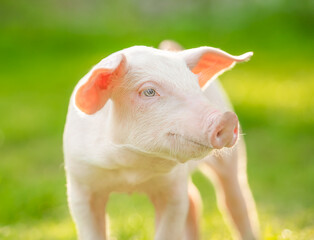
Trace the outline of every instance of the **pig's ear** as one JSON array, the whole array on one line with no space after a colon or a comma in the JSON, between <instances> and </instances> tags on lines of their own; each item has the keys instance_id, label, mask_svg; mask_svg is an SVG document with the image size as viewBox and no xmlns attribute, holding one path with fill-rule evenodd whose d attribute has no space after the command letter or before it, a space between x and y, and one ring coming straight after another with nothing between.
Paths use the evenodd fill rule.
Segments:
<instances>
[{"instance_id":1,"label":"pig's ear","mask_svg":"<svg viewBox=\"0 0 314 240\"><path fill-rule=\"evenodd\" d=\"M233 56L219 49L214 48L210 47L201 47L193 49L185 50L177 53L182 56L193 73L198 74L199 78L199 84L202 88L210 79L214 79L225 71L233 67L236 62L248 61L253 54L253 52L248 52L239 56Z\"/></svg>"},{"instance_id":2,"label":"pig's ear","mask_svg":"<svg viewBox=\"0 0 314 240\"><path fill-rule=\"evenodd\" d=\"M90 115L95 113L101 109L106 103L111 96L113 88L115 88L120 82L119 80L122 78L125 72L126 64L126 57L122 54L117 54L104 59L91 70L87 75L87 81L80 86L76 92L75 97L75 104L79 110L85 113Z\"/></svg>"}]
</instances>

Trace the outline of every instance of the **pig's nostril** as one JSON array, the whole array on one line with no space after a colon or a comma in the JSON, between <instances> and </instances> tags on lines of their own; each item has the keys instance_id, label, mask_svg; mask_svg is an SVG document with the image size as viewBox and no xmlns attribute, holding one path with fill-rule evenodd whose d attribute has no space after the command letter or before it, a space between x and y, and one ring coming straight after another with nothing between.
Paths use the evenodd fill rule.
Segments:
<instances>
[{"instance_id":1,"label":"pig's nostril","mask_svg":"<svg viewBox=\"0 0 314 240\"><path fill-rule=\"evenodd\" d=\"M224 134L225 130L224 129L220 129L222 130L218 130L215 134L214 132L211 139L212 145L213 147L217 149L219 149L223 147L224 147L224 138L225 132Z\"/></svg>"},{"instance_id":2,"label":"pig's nostril","mask_svg":"<svg viewBox=\"0 0 314 240\"><path fill-rule=\"evenodd\" d=\"M216 137L217 138L218 138L222 135L223 131L221 130L217 132Z\"/></svg>"}]
</instances>

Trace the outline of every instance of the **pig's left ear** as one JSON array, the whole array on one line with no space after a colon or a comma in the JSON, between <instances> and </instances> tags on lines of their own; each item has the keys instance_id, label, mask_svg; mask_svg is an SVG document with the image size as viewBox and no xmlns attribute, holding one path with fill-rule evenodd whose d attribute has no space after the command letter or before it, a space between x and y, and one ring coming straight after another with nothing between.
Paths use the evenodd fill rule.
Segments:
<instances>
[{"instance_id":1,"label":"pig's left ear","mask_svg":"<svg viewBox=\"0 0 314 240\"><path fill-rule=\"evenodd\" d=\"M253 52L248 52L239 56L233 56L219 49L214 48L210 47L198 47L200 48L188 49L177 53L182 56L193 73L198 74L199 78L199 84L202 88L210 79L214 79L225 71L231 68L238 62L248 61L253 54Z\"/></svg>"},{"instance_id":2,"label":"pig's left ear","mask_svg":"<svg viewBox=\"0 0 314 240\"><path fill-rule=\"evenodd\" d=\"M90 115L95 113L101 109L106 103L111 96L114 88L120 83L123 76L126 70L126 59L124 55L119 53L110 56L104 59L93 68L86 76L87 80L80 86L78 88L75 94L75 104L78 109L86 114Z\"/></svg>"}]
</instances>

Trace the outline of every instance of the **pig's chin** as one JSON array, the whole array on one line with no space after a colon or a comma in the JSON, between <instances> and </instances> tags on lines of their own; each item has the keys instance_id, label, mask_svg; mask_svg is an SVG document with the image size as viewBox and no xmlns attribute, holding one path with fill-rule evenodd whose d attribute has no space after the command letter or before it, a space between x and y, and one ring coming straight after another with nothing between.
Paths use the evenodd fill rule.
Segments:
<instances>
[{"instance_id":1,"label":"pig's chin","mask_svg":"<svg viewBox=\"0 0 314 240\"><path fill-rule=\"evenodd\" d=\"M170 142L171 150L171 155L175 157L179 162L183 163L188 161L189 160L198 160L202 159L208 155L213 149L213 148L205 143L200 142L196 140L183 136L179 134L172 133L168 133L168 138Z\"/></svg>"}]
</instances>

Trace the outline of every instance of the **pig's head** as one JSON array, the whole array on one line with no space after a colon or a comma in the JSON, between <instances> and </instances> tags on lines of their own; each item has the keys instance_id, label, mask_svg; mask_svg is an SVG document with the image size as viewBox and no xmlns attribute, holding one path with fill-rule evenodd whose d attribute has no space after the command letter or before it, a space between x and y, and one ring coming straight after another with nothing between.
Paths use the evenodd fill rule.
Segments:
<instances>
[{"instance_id":1,"label":"pig's head","mask_svg":"<svg viewBox=\"0 0 314 240\"><path fill-rule=\"evenodd\" d=\"M253 53L247 53L237 57L217 49L209 47L204 47L176 52L165 51L152 48L136 46L113 54L103 60L90 71L85 82L79 86L75 94L75 108L84 113L87 117L108 118L110 140L116 144L127 145L149 154L156 154L182 162L192 159L199 159L205 157L211 150L226 147L231 147L235 144L238 137L238 118L233 112L222 112L210 103L202 91L210 81L226 70L231 68L235 63L248 60ZM111 103L108 116L103 109L110 98Z\"/></svg>"}]
</instances>

